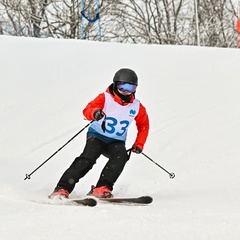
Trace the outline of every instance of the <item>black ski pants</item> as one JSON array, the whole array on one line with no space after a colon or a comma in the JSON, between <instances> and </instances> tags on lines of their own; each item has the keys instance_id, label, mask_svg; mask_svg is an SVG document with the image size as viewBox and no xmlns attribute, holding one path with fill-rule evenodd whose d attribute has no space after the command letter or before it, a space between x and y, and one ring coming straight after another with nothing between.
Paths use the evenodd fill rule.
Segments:
<instances>
[{"instance_id":1,"label":"black ski pants","mask_svg":"<svg viewBox=\"0 0 240 240\"><path fill-rule=\"evenodd\" d=\"M95 187L103 186L107 186L111 191L114 184L120 175L128 159L128 157L125 146L125 143L121 141L117 141L109 143L106 143L99 139L95 137L90 137L86 142L85 148L80 156L76 158L69 168L66 170L60 179L55 190L62 188L67 190L70 194L72 192L76 184L81 178L85 176L88 171L92 168L96 161L100 157L101 153L109 159L102 171L99 179Z\"/></svg>"}]
</instances>

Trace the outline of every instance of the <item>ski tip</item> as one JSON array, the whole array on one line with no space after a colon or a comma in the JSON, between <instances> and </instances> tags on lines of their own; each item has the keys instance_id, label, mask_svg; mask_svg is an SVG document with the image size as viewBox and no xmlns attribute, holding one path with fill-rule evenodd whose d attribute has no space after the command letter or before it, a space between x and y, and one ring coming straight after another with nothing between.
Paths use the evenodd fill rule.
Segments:
<instances>
[{"instance_id":1,"label":"ski tip","mask_svg":"<svg viewBox=\"0 0 240 240\"><path fill-rule=\"evenodd\" d=\"M141 197L140 197L145 204L149 204L153 202L153 198L149 196L143 196Z\"/></svg>"},{"instance_id":2,"label":"ski tip","mask_svg":"<svg viewBox=\"0 0 240 240\"><path fill-rule=\"evenodd\" d=\"M75 203L91 207L93 207L97 205L97 201L95 199L91 198L84 198L86 199L73 200Z\"/></svg>"},{"instance_id":3,"label":"ski tip","mask_svg":"<svg viewBox=\"0 0 240 240\"><path fill-rule=\"evenodd\" d=\"M91 198L87 198L84 200L88 201L89 205L88 203L88 206L92 206L93 207L97 205L97 201L95 199Z\"/></svg>"}]
</instances>

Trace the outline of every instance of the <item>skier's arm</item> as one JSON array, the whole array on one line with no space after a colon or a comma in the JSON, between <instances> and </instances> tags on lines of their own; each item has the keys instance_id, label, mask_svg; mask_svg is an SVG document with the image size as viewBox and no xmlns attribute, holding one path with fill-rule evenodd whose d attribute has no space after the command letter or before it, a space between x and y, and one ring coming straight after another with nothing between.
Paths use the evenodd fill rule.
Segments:
<instances>
[{"instance_id":1,"label":"skier's arm","mask_svg":"<svg viewBox=\"0 0 240 240\"><path fill-rule=\"evenodd\" d=\"M101 109L102 110L104 106L105 98L105 97L104 93L102 93L98 95L95 99L88 103L84 110L83 109L83 114L86 118L86 119L91 121L92 120L94 119L94 112L99 109Z\"/></svg>"},{"instance_id":2,"label":"skier's arm","mask_svg":"<svg viewBox=\"0 0 240 240\"><path fill-rule=\"evenodd\" d=\"M139 112L135 119L138 132L137 135L134 145L138 147L143 151L144 145L148 136L149 128L149 120L148 115L144 106L140 103L140 107Z\"/></svg>"}]
</instances>

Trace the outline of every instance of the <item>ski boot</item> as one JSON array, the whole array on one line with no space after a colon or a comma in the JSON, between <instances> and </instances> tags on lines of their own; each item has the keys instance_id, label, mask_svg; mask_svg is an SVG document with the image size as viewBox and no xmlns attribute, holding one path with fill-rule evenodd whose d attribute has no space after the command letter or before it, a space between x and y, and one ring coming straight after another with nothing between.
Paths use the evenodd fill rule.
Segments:
<instances>
[{"instance_id":1,"label":"ski boot","mask_svg":"<svg viewBox=\"0 0 240 240\"><path fill-rule=\"evenodd\" d=\"M108 187L104 186L97 187L93 186L92 186L90 191L87 195L93 196L99 198L113 198L113 196L110 189Z\"/></svg>"}]
</instances>

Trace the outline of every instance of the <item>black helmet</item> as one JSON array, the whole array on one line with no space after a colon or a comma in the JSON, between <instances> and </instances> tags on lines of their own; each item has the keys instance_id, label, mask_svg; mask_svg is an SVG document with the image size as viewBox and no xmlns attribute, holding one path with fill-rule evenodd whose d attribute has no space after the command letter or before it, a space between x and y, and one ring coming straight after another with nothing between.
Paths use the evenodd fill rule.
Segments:
<instances>
[{"instance_id":1,"label":"black helmet","mask_svg":"<svg viewBox=\"0 0 240 240\"><path fill-rule=\"evenodd\" d=\"M114 77L113 80L114 83L119 82L125 82L133 84L138 85L138 78L136 74L133 70L125 68L123 68L116 72Z\"/></svg>"}]
</instances>

